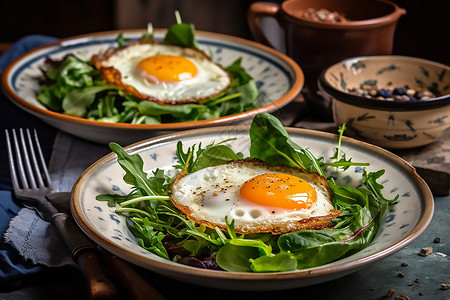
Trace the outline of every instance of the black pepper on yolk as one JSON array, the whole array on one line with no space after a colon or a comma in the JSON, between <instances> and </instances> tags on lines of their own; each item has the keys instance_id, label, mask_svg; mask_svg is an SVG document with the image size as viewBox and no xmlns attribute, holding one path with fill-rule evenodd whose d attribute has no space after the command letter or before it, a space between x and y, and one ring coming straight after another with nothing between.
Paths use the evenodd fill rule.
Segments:
<instances>
[{"instance_id":1,"label":"black pepper on yolk","mask_svg":"<svg viewBox=\"0 0 450 300\"><path fill-rule=\"evenodd\" d=\"M294 167L282 165L271 165L257 159L232 160L225 164L207 167L190 174L181 171L174 180L171 186L171 201L188 219L211 228L218 228L227 231L226 216L233 220L235 232L241 234L247 234L269 232L276 234L282 234L299 230L314 230L334 227L333 219L340 215L342 211L334 209L332 201L332 193L326 178L316 173Z\"/></svg>"},{"instance_id":2,"label":"black pepper on yolk","mask_svg":"<svg viewBox=\"0 0 450 300\"><path fill-rule=\"evenodd\" d=\"M240 195L245 199L253 203L265 206L282 208L291 210L310 209L317 199L317 194L313 187L306 181L298 177L292 175L277 173L268 173L259 175L248 180L244 183L240 190Z\"/></svg>"}]
</instances>

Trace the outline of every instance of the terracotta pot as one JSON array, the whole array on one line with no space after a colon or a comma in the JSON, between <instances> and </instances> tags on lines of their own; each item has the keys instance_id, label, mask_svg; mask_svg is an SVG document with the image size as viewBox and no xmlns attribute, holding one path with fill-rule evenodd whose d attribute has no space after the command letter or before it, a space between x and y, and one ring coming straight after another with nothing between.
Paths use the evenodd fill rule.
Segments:
<instances>
[{"instance_id":1,"label":"terracotta pot","mask_svg":"<svg viewBox=\"0 0 450 300\"><path fill-rule=\"evenodd\" d=\"M317 98L317 79L323 69L346 58L365 55L386 55L392 53L395 29L398 19L407 12L390 1L380 0L287 0L280 5L264 2L256 2L250 6L248 14L248 23L256 41L274 47L261 26L261 19L267 17L276 19L284 33L285 47L285 52L299 64L305 73L305 87L303 91L307 100L311 101L313 105L323 107L329 112L329 103L316 103L325 100ZM337 23L313 21L298 17L298 11L309 8L326 9L344 14L350 21L343 23Z\"/></svg>"}]
</instances>

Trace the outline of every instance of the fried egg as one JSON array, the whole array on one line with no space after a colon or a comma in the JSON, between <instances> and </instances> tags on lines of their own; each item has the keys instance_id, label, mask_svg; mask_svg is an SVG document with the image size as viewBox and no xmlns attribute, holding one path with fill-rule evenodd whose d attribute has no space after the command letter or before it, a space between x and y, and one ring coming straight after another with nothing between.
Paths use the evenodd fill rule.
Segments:
<instances>
[{"instance_id":1,"label":"fried egg","mask_svg":"<svg viewBox=\"0 0 450 300\"><path fill-rule=\"evenodd\" d=\"M107 82L122 86L129 92L142 99L154 101L163 104L197 103L220 94L230 86L231 79L227 71L220 66L212 62L210 58L202 52L191 48L184 48L172 45L153 43L133 43L122 49L111 49L102 54L93 56L92 60L94 64L103 74Z\"/></svg>"},{"instance_id":2,"label":"fried egg","mask_svg":"<svg viewBox=\"0 0 450 300\"><path fill-rule=\"evenodd\" d=\"M229 222L234 219L234 228L237 233L245 234L263 232L271 232L275 234L280 234L302 229L320 229L332 226L331 220L341 213L334 210L331 198L331 193L327 180L318 174L289 166L271 165L256 159L234 160L226 164L208 167L187 175L180 173L173 182L171 188L171 199L175 206L179 209L190 219L199 224L203 224L212 228L217 227L226 231L226 216Z\"/></svg>"}]
</instances>

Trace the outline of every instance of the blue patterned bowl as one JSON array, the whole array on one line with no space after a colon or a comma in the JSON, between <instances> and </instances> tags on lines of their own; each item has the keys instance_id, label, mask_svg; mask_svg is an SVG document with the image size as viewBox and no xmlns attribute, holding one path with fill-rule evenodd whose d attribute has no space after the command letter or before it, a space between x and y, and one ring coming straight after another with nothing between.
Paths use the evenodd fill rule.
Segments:
<instances>
[{"instance_id":1,"label":"blue patterned bowl","mask_svg":"<svg viewBox=\"0 0 450 300\"><path fill-rule=\"evenodd\" d=\"M41 76L41 68L47 56L56 60L72 52L81 58L88 59L92 56L116 44L118 36L121 32L126 39L139 39L146 30L122 30L89 34L65 39L34 49L12 62L5 70L2 77L2 86L6 94L12 102L21 108L63 131L93 141L101 143L107 143L114 140L122 144L129 144L150 137L182 130L222 125L241 124L249 123L256 114L263 112L272 112L281 108L293 100L301 91L304 81L304 76L300 67L291 59L285 55L273 49L251 41L236 37L208 32L196 31L195 36L200 48L212 57L213 61L227 67L238 58L242 58L242 65L253 78L258 86L259 92L256 108L244 112L213 119L187 122L155 124L136 124L103 122L75 117L51 111L45 107L35 98L39 87L37 77ZM156 39L162 39L167 31L163 29L154 29Z\"/></svg>"},{"instance_id":2,"label":"blue patterned bowl","mask_svg":"<svg viewBox=\"0 0 450 300\"><path fill-rule=\"evenodd\" d=\"M436 141L445 133L450 131L450 67L442 64L422 59L410 57L389 55L390 56L372 56L349 58L338 63L323 71L318 82L319 88L323 96L329 99L332 103L333 116L335 123L340 124L347 123L348 133L357 138L388 148L396 149L422 146ZM425 100L389 100L365 97L353 94L351 89L359 89L366 84L376 84L378 90L383 89L389 90L406 86L413 90L425 93L431 92L434 96Z\"/></svg>"},{"instance_id":3,"label":"blue patterned bowl","mask_svg":"<svg viewBox=\"0 0 450 300\"><path fill-rule=\"evenodd\" d=\"M263 273L228 272L196 268L164 259L142 248L136 238L128 228L125 217L116 213L117 207L109 207L106 201L96 201L96 195L112 193L128 194L132 188L122 180L125 173L117 162L117 156L112 152L89 167L79 178L72 189L71 211L78 224L89 237L105 249L130 262L171 278L202 286L224 289L256 291L277 290L302 287L332 280L347 275L398 251L413 241L425 230L432 218L434 209L434 201L430 189L412 166L397 156L381 148L355 139L343 137L341 151L355 162L368 162L367 172L372 172L384 169L385 173L380 182L384 187L382 191L387 198L399 197L397 202L389 208L381 223L379 231L368 247L354 254L327 264L312 268L287 272ZM164 170L166 175L173 177L178 172L173 166L176 162L177 142L182 141L184 147L227 140L226 144L236 152L241 152L245 157L249 155L250 138L249 127L243 126L205 128L185 131L157 137L133 144L125 148L129 154L138 154L143 158L145 172L149 173L158 168ZM306 146L317 157L323 157L327 162L335 153L337 138L335 134L296 128L288 128L288 133L296 144ZM333 168L326 169L326 175L334 178L337 183L343 186L358 187L361 183L362 167L354 166L344 171Z\"/></svg>"}]
</instances>

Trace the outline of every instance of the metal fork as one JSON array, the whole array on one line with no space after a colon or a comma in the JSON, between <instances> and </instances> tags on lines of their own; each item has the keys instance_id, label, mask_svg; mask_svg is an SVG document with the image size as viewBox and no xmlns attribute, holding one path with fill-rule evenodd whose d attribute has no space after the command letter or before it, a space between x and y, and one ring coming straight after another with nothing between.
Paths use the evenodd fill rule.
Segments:
<instances>
[{"instance_id":1,"label":"metal fork","mask_svg":"<svg viewBox=\"0 0 450 300\"><path fill-rule=\"evenodd\" d=\"M54 191L45 162L37 134L36 130L34 130L34 144L29 129L26 129L27 140L25 140L23 129L19 129L19 139L14 128L12 134L13 138L11 142L8 130L5 131L7 140L7 148L13 188L16 198L21 200L21 204L29 208L34 208L44 220L50 222L51 218L58 212L46 198L46 195L53 193Z\"/></svg>"},{"instance_id":2,"label":"metal fork","mask_svg":"<svg viewBox=\"0 0 450 300\"><path fill-rule=\"evenodd\" d=\"M23 129L19 129L19 138L16 133L16 130L12 129L12 139L7 129L5 130L12 183L15 196L24 206L35 209L44 220L50 222L58 231L72 252L72 257L79 266L82 271L88 286L89 299L118 299L119 295L117 290L113 284L105 274L100 262L100 256L97 246L90 241L81 231L74 222L71 217L64 213L58 211L46 197L54 192L40 145L36 130L33 131L33 138L28 128L25 135Z\"/></svg>"},{"instance_id":3,"label":"metal fork","mask_svg":"<svg viewBox=\"0 0 450 300\"><path fill-rule=\"evenodd\" d=\"M16 134L16 130L12 129L12 139L7 129L6 132L7 146L12 182L15 196L24 206L35 209L43 219L53 224L72 251L72 258L77 262L85 277L88 287L89 299L93 300L108 299L118 299L120 294L104 272L100 262L100 253L98 247L89 240L80 230L69 215L56 209L51 200L66 201L67 198L63 199L60 197L67 197L71 193L55 193L53 188L40 145L36 130L31 134L29 129L19 129L19 138ZM164 296L139 275L134 269L118 257L102 250L104 260L125 289L132 300L140 300L149 299L160 300L165 300Z\"/></svg>"}]
</instances>

